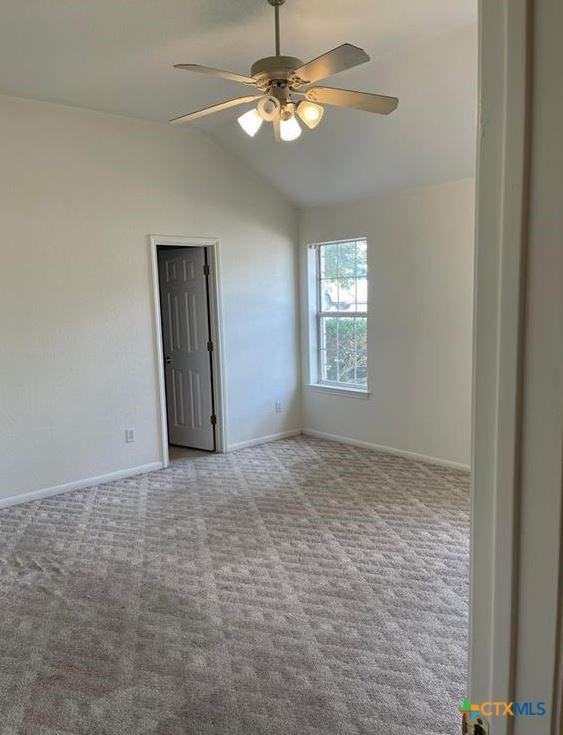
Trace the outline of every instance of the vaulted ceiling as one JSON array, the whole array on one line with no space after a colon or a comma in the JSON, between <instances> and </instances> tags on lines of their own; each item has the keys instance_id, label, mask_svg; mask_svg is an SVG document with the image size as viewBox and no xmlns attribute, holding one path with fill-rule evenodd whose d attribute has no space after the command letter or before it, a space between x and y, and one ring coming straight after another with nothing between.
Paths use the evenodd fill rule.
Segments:
<instances>
[{"instance_id":1,"label":"vaulted ceiling","mask_svg":"<svg viewBox=\"0 0 563 735\"><path fill-rule=\"evenodd\" d=\"M287 0L281 10L282 52L307 60L345 41L363 47L372 57L372 62L327 80L326 84L399 96L399 109L387 117L329 107L320 126L293 143L275 145L265 125L255 139L248 139L235 122L242 109L227 111L193 124L244 161L299 204L315 204L367 196L386 190L469 176L474 173L477 75L477 0ZM174 62L197 62L247 74L254 60L273 54L273 9L262 0L25 0L0 0L0 92L163 122L182 113L245 93L245 87L218 79L203 77L172 69Z\"/></svg>"}]
</instances>

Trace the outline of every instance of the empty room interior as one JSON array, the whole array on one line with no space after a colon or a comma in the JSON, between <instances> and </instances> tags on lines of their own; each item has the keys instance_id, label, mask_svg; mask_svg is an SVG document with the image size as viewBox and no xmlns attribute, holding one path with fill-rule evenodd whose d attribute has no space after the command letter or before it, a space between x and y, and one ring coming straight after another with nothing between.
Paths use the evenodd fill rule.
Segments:
<instances>
[{"instance_id":1,"label":"empty room interior","mask_svg":"<svg viewBox=\"0 0 563 735\"><path fill-rule=\"evenodd\" d=\"M497 259L486 229L495 213L493 187L504 193L504 224L514 212L492 164L497 112L479 117L477 100L493 97L494 73L485 73L494 25L481 22L477 0L412 2L377 0L125 0L0 2L0 324L0 734L5 735L372 735L507 735L506 718L477 704L482 661L510 662L515 699L526 700L532 709L513 719L514 735L546 735L560 697L560 562L547 574L534 612L527 609L525 569L538 549L560 549L560 499L551 476L535 483L546 514L540 546L526 546L533 510L522 484L520 500L507 506L496 486L507 474L485 472L486 462L501 456L480 426L508 427L489 412L509 405L485 387L494 374L501 392L509 373L484 364L511 346L499 330L499 350L487 335L509 294L506 246ZM493 643L504 635L499 588L485 574L513 574L514 630L535 631L535 650L553 651L551 694L524 685L511 647ZM537 131L545 117L529 108L529 163L501 170L533 183ZM526 337L516 354L561 358L555 306L549 319L550 353ZM506 537L522 553L501 554L501 508L512 508L515 533ZM561 299L554 283L562 261L553 246L543 298ZM531 331L535 290L523 306L509 302ZM531 387L511 415L514 422L531 417ZM549 22L536 18L536 50L549 42ZM514 371L515 381L540 375L527 368ZM526 467L509 475L514 484L526 482ZM543 632L528 616L544 610ZM514 282L525 290L529 280L518 271ZM479 589L491 591L491 615ZM539 423L547 433L549 408ZM489 620L491 637L478 633Z\"/></svg>"}]
</instances>

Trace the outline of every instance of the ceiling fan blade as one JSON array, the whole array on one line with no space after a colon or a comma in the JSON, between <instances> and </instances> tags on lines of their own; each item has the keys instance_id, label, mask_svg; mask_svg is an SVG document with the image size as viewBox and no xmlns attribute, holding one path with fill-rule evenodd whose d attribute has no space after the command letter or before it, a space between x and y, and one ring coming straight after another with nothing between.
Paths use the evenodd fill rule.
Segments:
<instances>
[{"instance_id":1,"label":"ceiling fan blade","mask_svg":"<svg viewBox=\"0 0 563 735\"><path fill-rule=\"evenodd\" d=\"M296 69L293 73L302 80L304 84L315 82L345 70L367 62L371 59L364 50L351 44L343 44Z\"/></svg>"},{"instance_id":2,"label":"ceiling fan blade","mask_svg":"<svg viewBox=\"0 0 563 735\"><path fill-rule=\"evenodd\" d=\"M326 87L314 87L309 89L305 93L306 99L313 102L363 110L374 113L383 114L389 114L397 108L399 100L395 97L381 95Z\"/></svg>"},{"instance_id":3,"label":"ceiling fan blade","mask_svg":"<svg viewBox=\"0 0 563 735\"><path fill-rule=\"evenodd\" d=\"M244 76L239 74L196 64L176 64L173 68L196 72L241 83L256 86L256 81L251 77Z\"/></svg>"},{"instance_id":4,"label":"ceiling fan blade","mask_svg":"<svg viewBox=\"0 0 563 735\"><path fill-rule=\"evenodd\" d=\"M253 95L251 96L241 97L230 100L207 107L191 113L186 114L169 121L172 123L180 123L192 121L211 114L240 105L246 104L254 101L260 98L263 95Z\"/></svg>"}]
</instances>

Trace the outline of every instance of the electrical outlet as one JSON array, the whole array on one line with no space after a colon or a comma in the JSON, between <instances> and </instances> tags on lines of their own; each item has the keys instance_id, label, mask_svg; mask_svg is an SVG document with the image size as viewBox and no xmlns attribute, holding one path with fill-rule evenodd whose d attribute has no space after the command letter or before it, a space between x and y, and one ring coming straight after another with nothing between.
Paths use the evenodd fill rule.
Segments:
<instances>
[{"instance_id":1,"label":"electrical outlet","mask_svg":"<svg viewBox=\"0 0 563 735\"><path fill-rule=\"evenodd\" d=\"M275 401L275 412L277 413L281 413L282 411L282 405L281 401L277 400L279 401Z\"/></svg>"},{"instance_id":2,"label":"electrical outlet","mask_svg":"<svg viewBox=\"0 0 563 735\"><path fill-rule=\"evenodd\" d=\"M129 428L125 429L125 439L126 443L131 443L135 442L135 430L132 428Z\"/></svg>"}]
</instances>

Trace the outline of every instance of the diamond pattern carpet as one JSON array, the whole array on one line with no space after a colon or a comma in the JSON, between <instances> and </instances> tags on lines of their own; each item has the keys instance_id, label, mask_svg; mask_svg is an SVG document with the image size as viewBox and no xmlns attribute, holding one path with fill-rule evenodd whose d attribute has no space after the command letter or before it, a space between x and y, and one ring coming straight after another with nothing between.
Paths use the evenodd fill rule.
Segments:
<instances>
[{"instance_id":1,"label":"diamond pattern carpet","mask_svg":"<svg viewBox=\"0 0 563 735\"><path fill-rule=\"evenodd\" d=\"M460 721L456 709L465 691L468 567L468 475L368 450L299 437L230 453L176 462L169 469L0 511L0 732L4 735L380 735L459 735Z\"/></svg>"}]
</instances>

